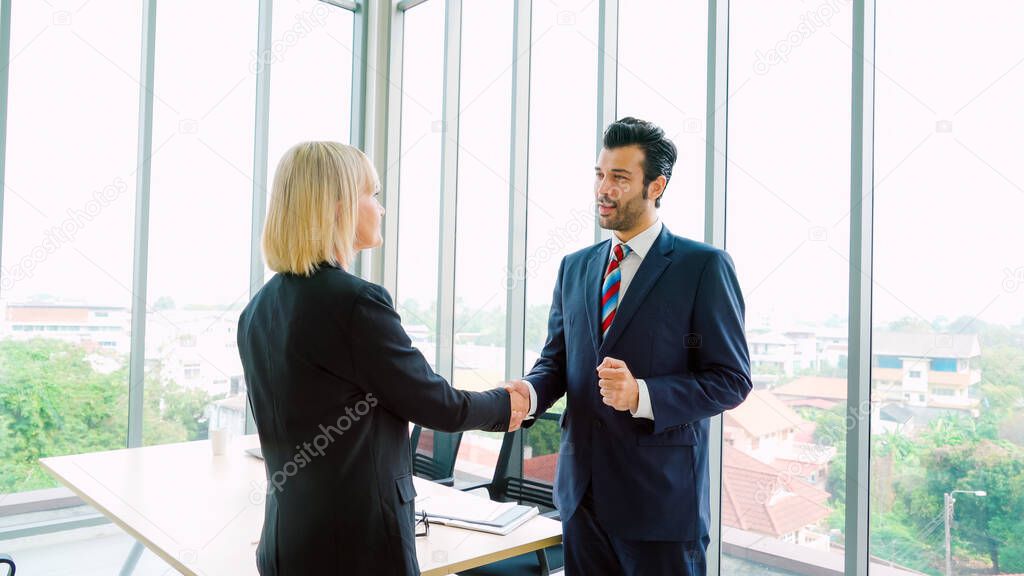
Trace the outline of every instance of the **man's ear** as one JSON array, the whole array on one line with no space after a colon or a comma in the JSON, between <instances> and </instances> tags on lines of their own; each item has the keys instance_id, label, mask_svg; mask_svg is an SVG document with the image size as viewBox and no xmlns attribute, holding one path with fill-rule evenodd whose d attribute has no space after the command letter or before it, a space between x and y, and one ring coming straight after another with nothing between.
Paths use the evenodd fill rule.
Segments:
<instances>
[{"instance_id":1,"label":"man's ear","mask_svg":"<svg viewBox=\"0 0 1024 576\"><path fill-rule=\"evenodd\" d=\"M648 195L648 200L654 201L662 196L667 185L667 180L664 175L661 175L649 184Z\"/></svg>"}]
</instances>

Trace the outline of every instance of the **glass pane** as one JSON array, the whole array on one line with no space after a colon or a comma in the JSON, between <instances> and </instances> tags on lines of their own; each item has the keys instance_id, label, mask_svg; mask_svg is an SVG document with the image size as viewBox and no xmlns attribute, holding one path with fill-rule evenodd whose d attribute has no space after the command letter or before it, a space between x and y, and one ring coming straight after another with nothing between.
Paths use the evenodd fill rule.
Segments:
<instances>
[{"instance_id":1,"label":"glass pane","mask_svg":"<svg viewBox=\"0 0 1024 576\"><path fill-rule=\"evenodd\" d=\"M1024 18L1024 4L1003 0L979 6L948 2L880 2L877 17L875 216L872 367L871 522L871 555L928 574L1008 574L1024 572L1024 308L1024 262L1021 255L1024 237L1019 217L1024 211L1024 118L1019 109L1024 88L1023 45L1019 31ZM945 519L949 511L951 544L947 552ZM946 572L946 553L951 555L951 572ZM949 43L949 31L956 31L957 42Z\"/></svg>"},{"instance_id":2,"label":"glass pane","mask_svg":"<svg viewBox=\"0 0 1024 576\"><path fill-rule=\"evenodd\" d=\"M593 185L593 169L596 159L596 125L598 34L598 3L584 0L558 2L537 2L533 4L530 113L527 265L526 269L527 305L525 356L525 370L532 368L546 340L548 314L557 273L562 257L595 241Z\"/></svg>"},{"instance_id":3,"label":"glass pane","mask_svg":"<svg viewBox=\"0 0 1024 576\"><path fill-rule=\"evenodd\" d=\"M556 415L548 414L549 418L542 419L529 428L525 430L523 438L523 476L527 479L553 486L559 453L559 447L561 436L561 429Z\"/></svg>"},{"instance_id":4,"label":"glass pane","mask_svg":"<svg viewBox=\"0 0 1024 576\"><path fill-rule=\"evenodd\" d=\"M279 159L288 148L301 141L326 140L348 143L350 137L353 13L318 0L289 0L273 2L269 143L268 154L270 182ZM255 57L256 51L246 37L250 71L254 74L258 65ZM251 37L256 29L255 24L246 30ZM246 13L256 8L247 6Z\"/></svg>"},{"instance_id":5,"label":"glass pane","mask_svg":"<svg viewBox=\"0 0 1024 576\"><path fill-rule=\"evenodd\" d=\"M146 417L142 435L146 445L206 438L209 428L227 427L239 435L244 432L245 391L235 332L238 317L249 297L249 265L255 76L249 66L256 47L257 6L245 0L221 2L209 6L196 0L162 4L157 14L154 122L150 216L149 276L146 340Z\"/></svg>"},{"instance_id":6,"label":"glass pane","mask_svg":"<svg viewBox=\"0 0 1024 576\"><path fill-rule=\"evenodd\" d=\"M489 390L505 378L506 280L508 243L509 181L514 2L510 0L471 2L463 4L458 183L454 368L453 384L460 389ZM460 449L459 470L490 480L500 449L503 434L473 431L464 435Z\"/></svg>"},{"instance_id":7,"label":"glass pane","mask_svg":"<svg viewBox=\"0 0 1024 576\"><path fill-rule=\"evenodd\" d=\"M0 334L0 501L4 494L58 485L37 463L39 457L121 448L126 444L133 215L136 178L140 15L137 3L96 2L85 6L23 2L13 8L3 238L3 268L0 272L0 305L4 310Z\"/></svg>"},{"instance_id":8,"label":"glass pane","mask_svg":"<svg viewBox=\"0 0 1024 576\"><path fill-rule=\"evenodd\" d=\"M407 333L433 367L436 360L440 201L441 197L441 154L443 134L443 98L445 3L434 1L417 6L405 14L402 90L400 179L400 200L399 213L384 216L398 219L398 269L396 303Z\"/></svg>"},{"instance_id":9,"label":"glass pane","mask_svg":"<svg viewBox=\"0 0 1024 576\"><path fill-rule=\"evenodd\" d=\"M455 364L454 384L458 387L477 390L490 388L503 379L505 371L505 323L508 234L508 208L511 116L513 1L503 0L486 4L470 2L464 6L460 98L460 129L458 175L458 216L456 261Z\"/></svg>"},{"instance_id":10,"label":"glass pane","mask_svg":"<svg viewBox=\"0 0 1024 576\"><path fill-rule=\"evenodd\" d=\"M707 115L707 2L670 0L619 0L618 86L617 117L633 116L653 122L663 128L678 149L678 158L659 210L661 220L675 234L702 241L704 237L705 173L705 119Z\"/></svg>"},{"instance_id":11,"label":"glass pane","mask_svg":"<svg viewBox=\"0 0 1024 576\"><path fill-rule=\"evenodd\" d=\"M723 562L739 573L819 574L823 568L843 571L846 357L848 307L851 66L850 40L852 21L848 4L837 10L830 3L812 7L799 0L767 3L744 0L731 4L729 79L730 86L726 247L734 259L746 304L746 330L755 389L741 406L724 414L723 491ZM743 555L729 553L756 545L761 563L753 566Z\"/></svg>"},{"instance_id":12,"label":"glass pane","mask_svg":"<svg viewBox=\"0 0 1024 576\"><path fill-rule=\"evenodd\" d=\"M353 13L320 0L289 0L273 2L270 66L271 72L268 130L267 204L277 165L285 151L301 141L326 140L346 143L350 142ZM249 68L253 78L261 65L254 46L249 53ZM266 280L273 276L273 271L265 269ZM248 31L251 36L257 29L254 24Z\"/></svg>"}]
</instances>

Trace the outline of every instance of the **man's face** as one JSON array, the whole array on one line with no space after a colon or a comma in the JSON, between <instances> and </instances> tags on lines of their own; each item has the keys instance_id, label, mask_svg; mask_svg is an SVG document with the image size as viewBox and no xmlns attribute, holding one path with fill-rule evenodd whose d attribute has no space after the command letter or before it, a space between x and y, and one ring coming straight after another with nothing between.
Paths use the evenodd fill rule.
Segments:
<instances>
[{"instance_id":1,"label":"man's face","mask_svg":"<svg viewBox=\"0 0 1024 576\"><path fill-rule=\"evenodd\" d=\"M644 177L642 167L644 152L637 146L625 146L612 149L602 149L595 170L594 194L598 212L600 226L605 229L620 231L629 231L634 229L644 221L653 217L655 213L655 196L648 194L648 198L644 199Z\"/></svg>"}]
</instances>

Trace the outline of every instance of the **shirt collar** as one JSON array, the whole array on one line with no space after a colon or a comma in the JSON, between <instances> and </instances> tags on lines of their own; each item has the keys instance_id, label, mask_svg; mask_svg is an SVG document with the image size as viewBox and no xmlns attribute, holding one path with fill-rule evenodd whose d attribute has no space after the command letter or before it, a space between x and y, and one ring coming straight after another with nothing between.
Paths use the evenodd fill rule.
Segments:
<instances>
[{"instance_id":1,"label":"shirt collar","mask_svg":"<svg viewBox=\"0 0 1024 576\"><path fill-rule=\"evenodd\" d=\"M663 225L659 218L649 227L624 244L628 245L632 252L637 254L641 260L645 257L662 231ZM614 247L620 243L618 239L613 233L611 245L609 252L609 261L614 257Z\"/></svg>"}]
</instances>

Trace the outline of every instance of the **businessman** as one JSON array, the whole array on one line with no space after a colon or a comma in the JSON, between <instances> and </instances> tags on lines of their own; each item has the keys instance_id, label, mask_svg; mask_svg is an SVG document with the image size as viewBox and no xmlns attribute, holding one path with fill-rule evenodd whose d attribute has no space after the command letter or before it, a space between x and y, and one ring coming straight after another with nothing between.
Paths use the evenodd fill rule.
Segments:
<instances>
[{"instance_id":1,"label":"businessman","mask_svg":"<svg viewBox=\"0 0 1024 576\"><path fill-rule=\"evenodd\" d=\"M601 227L613 231L613 238L564 257L558 272L549 319L547 342L536 364L523 380L506 384L530 403L530 416L543 413L558 399L567 394L555 487L555 500L563 523L566 575L704 575L709 523L708 448L709 418L742 403L751 388L748 351L744 333L744 304L730 256L721 249L674 235L660 222L657 214L676 159L676 148L659 127L635 118L623 118L607 127L595 172L594 194Z\"/></svg>"}]
</instances>

